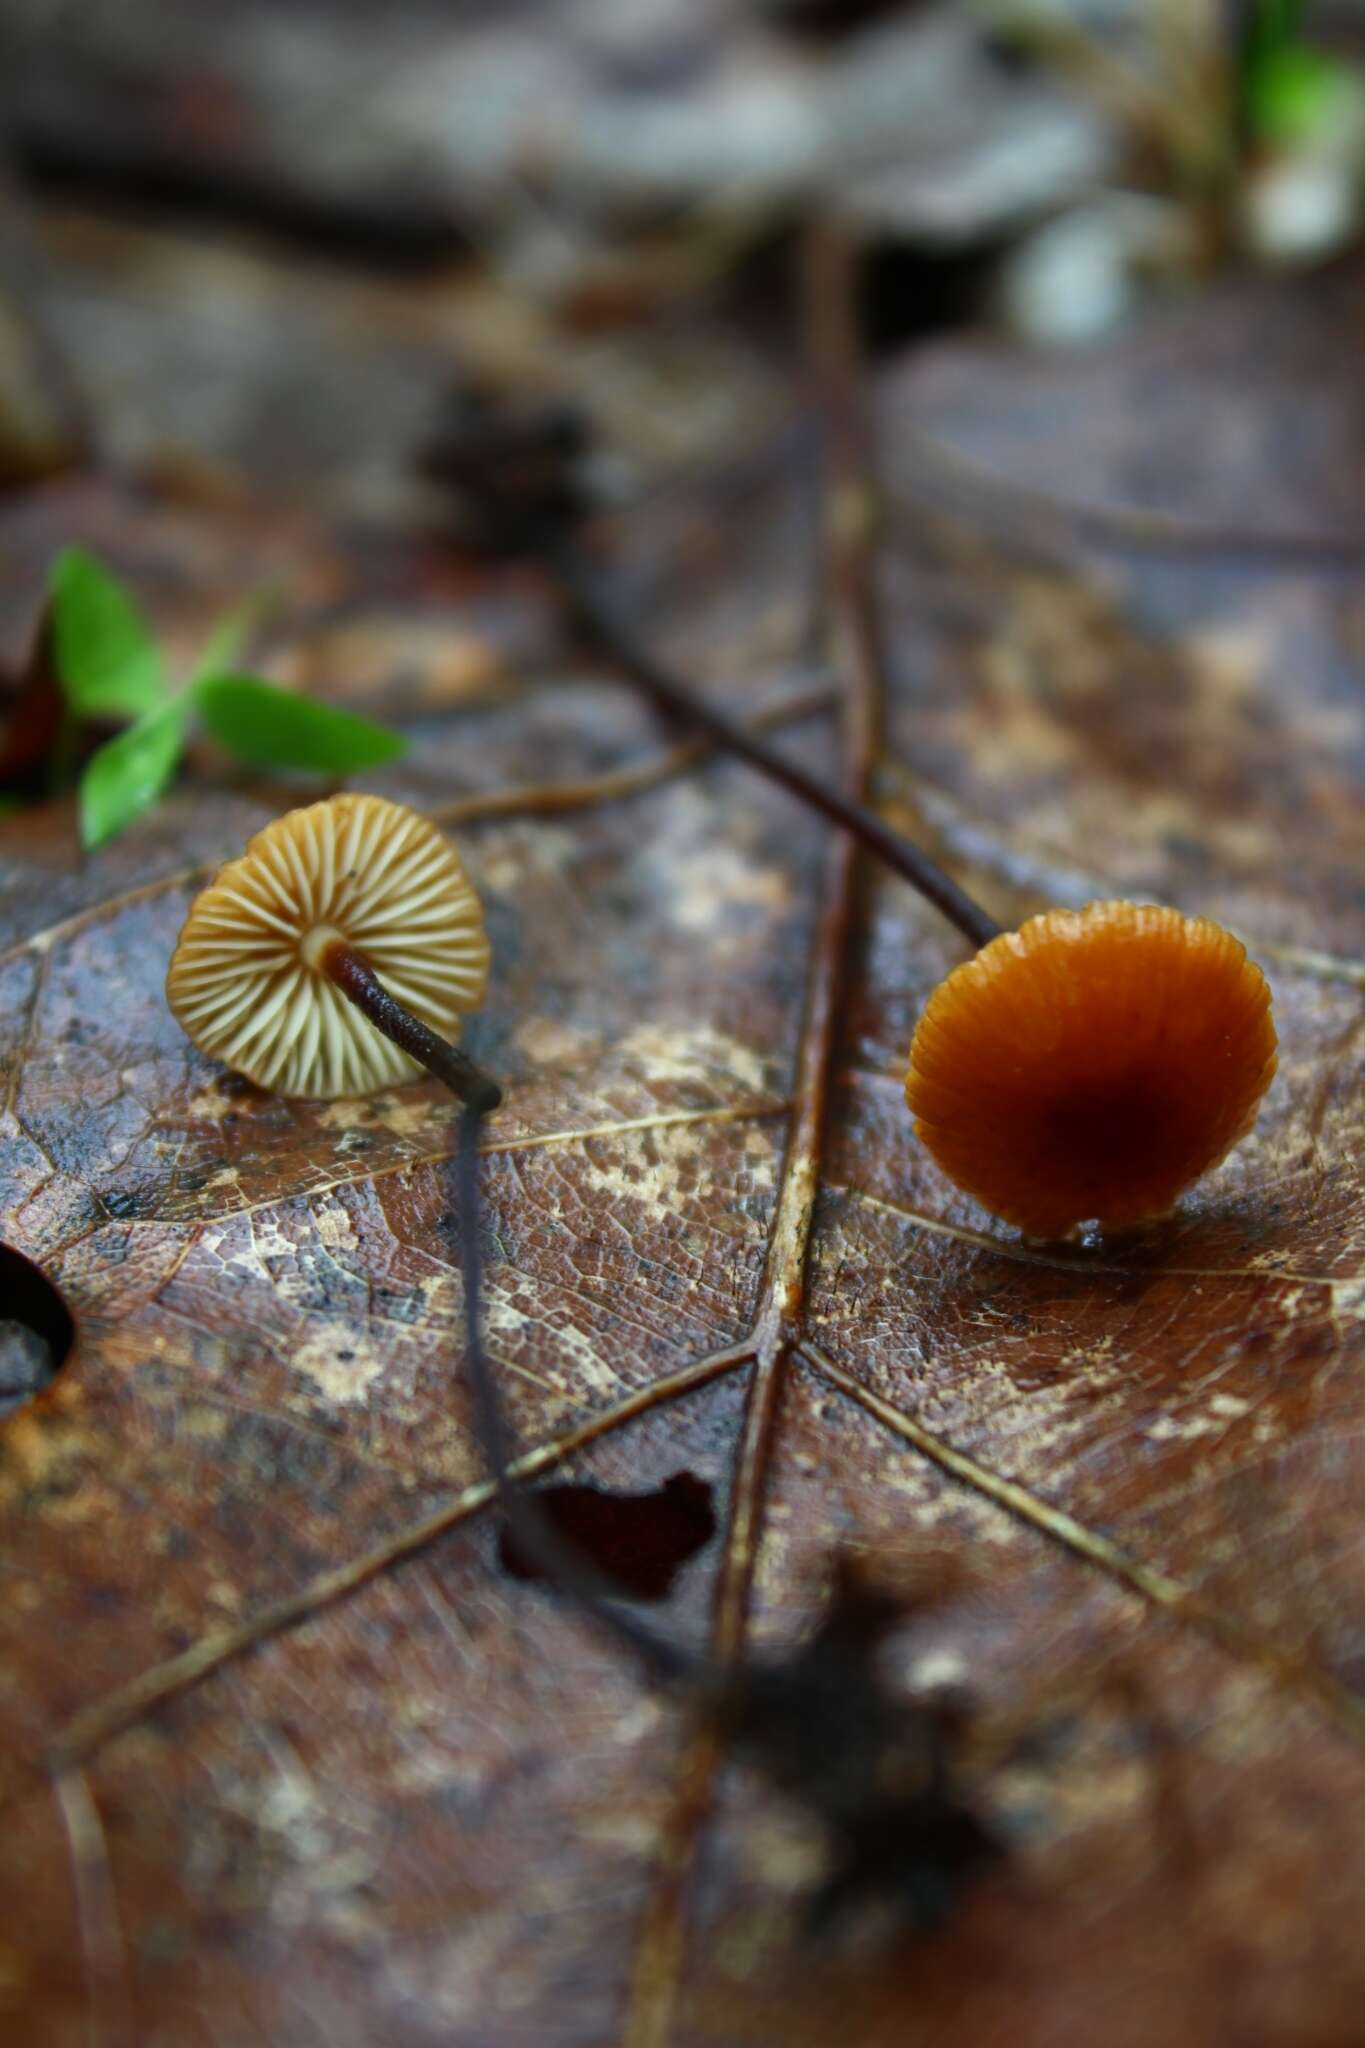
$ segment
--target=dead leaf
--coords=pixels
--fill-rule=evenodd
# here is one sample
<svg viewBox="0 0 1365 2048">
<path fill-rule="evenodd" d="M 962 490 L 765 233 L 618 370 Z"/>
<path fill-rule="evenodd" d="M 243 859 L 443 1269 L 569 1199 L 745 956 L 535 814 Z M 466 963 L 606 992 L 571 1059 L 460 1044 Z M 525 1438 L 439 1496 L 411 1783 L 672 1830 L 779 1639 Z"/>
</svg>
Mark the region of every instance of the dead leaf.
<svg viewBox="0 0 1365 2048">
<path fill-rule="evenodd" d="M 900 1075 L 914 1017 L 961 947 L 929 911 L 743 772 L 676 748 L 617 685 L 557 669 L 469 700 L 412 690 L 414 751 L 381 785 L 450 822 L 484 890 L 495 947 L 495 994 L 470 1043 L 508 1086 L 487 1134 L 488 1331 L 529 1473 L 639 1495 L 684 1469 L 713 1491 L 722 1534 L 684 1566 L 660 1615 L 691 1636 L 777 1647 L 814 1623 L 834 1547 L 955 1592 L 898 1639 L 900 1677 L 964 1685 L 1000 1744 L 983 1796 L 1015 1856 L 926 1943 L 819 1951 L 799 1937 L 819 1844 L 548 1596 L 502 1571 L 459 1376 L 445 1100 L 420 1085 L 359 1106 L 282 1103 L 228 1080 L 196 1055 L 167 1015 L 160 982 L 200 862 L 231 853 L 286 792 L 185 785 L 155 818 L 78 870 L 55 819 L 0 821 L 11 945 L 0 961 L 7 1088 L 0 1233 L 52 1273 L 81 1319 L 82 1343 L 44 1402 L 0 1430 L 0 1508 L 6 1535 L 0 1723 L 8 1763 L 0 1995 L 38 2048 L 72 2040 L 88 2013 L 138 2039 L 415 2044 L 492 2040 L 715 2044 L 963 2040 L 1337 2044 L 1357 2031 L 1364 1722 L 1359 1551 L 1365 1244 L 1359 1138 L 1364 952 L 1357 602 L 1348 582 L 1302 561 L 1146 552 L 1130 537 L 1051 561 L 935 502 L 919 489 L 887 549 L 886 789 L 1008 921 L 1057 896 L 1150 891 L 1236 924 L 1273 979 L 1283 1063 L 1256 1135 L 1156 1233 L 1087 1250 L 1039 1250 L 985 1217 L 945 1183 L 909 1135 Z M 753 713 L 804 653 L 812 588 L 804 475 L 778 461 L 745 493 L 647 506 L 620 533 L 622 574 L 660 646 Z M 145 557 L 148 610 L 206 622 L 257 555 L 287 555 L 306 591 L 346 596 L 358 632 L 409 594 L 459 642 L 474 601 L 421 545 L 391 543 L 380 579 L 362 543 L 245 511 L 191 520 L 75 486 L 4 511 L 9 602 L 31 603 L 56 535 Z M 971 354 L 891 378 L 884 449 L 895 478 L 917 475 L 916 378 L 953 378 L 970 417 Z M 1312 298 L 1254 299 L 1253 349 L 1272 313 L 1285 364 L 1316 343 Z M 1271 420 L 1257 448 L 1258 506 L 1278 530 L 1300 511 Z M 1082 1683 L 1126 1667 L 1152 1711 Z M 1126 495 L 1091 443 L 1088 497 Z M 828 761 L 830 733 L 807 721 L 786 742 Z M 309 662 L 306 609 L 290 659 Z"/>
</svg>

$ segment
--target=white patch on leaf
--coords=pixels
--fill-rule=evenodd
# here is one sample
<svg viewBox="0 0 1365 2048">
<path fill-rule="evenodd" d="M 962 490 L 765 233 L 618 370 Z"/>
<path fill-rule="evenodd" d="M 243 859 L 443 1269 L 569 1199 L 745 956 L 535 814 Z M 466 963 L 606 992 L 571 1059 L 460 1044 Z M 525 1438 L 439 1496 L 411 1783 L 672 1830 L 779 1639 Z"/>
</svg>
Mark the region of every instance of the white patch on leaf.
<svg viewBox="0 0 1365 2048">
<path fill-rule="evenodd" d="M 369 1336 L 342 1321 L 323 1323 L 288 1355 L 292 1368 L 310 1378 L 324 1399 L 337 1407 L 357 1406 L 365 1401 L 372 1386 L 381 1378 L 385 1369 L 384 1354 Z"/>
<path fill-rule="evenodd" d="M 757 1051 L 704 1023 L 687 1030 L 646 1024 L 629 1033 L 618 1045 L 617 1057 L 639 1067 L 650 1081 L 715 1083 L 725 1078 L 738 1082 L 745 1091 L 761 1092 L 767 1083 L 764 1061 Z"/>
</svg>

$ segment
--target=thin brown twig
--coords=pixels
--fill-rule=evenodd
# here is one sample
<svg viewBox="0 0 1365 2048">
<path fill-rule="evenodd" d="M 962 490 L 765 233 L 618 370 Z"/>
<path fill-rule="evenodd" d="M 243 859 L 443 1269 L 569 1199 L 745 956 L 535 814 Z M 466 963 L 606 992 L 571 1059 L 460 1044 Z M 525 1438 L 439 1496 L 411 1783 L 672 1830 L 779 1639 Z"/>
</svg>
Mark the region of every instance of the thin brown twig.
<svg viewBox="0 0 1365 2048">
<path fill-rule="evenodd" d="M 806 1270 L 853 897 L 857 840 L 840 837 L 831 848 L 793 1095 L 793 1123 L 754 1330 L 755 1360 L 735 1467 L 724 1557 L 713 1608 L 712 1653 L 721 1668 L 733 1667 L 741 1654 L 755 1567 L 764 1494 L 791 1347 L 801 1334 Z M 837 671 L 843 676 L 844 788 L 859 798 L 870 780 L 875 748 L 878 678 L 873 591 L 871 493 L 858 404 L 858 343 L 853 321 L 853 249 L 838 230 L 819 224 L 809 232 L 804 283 L 812 375 L 827 432 L 826 541 Z M 641 1934 L 623 2038 L 625 2048 L 663 2048 L 670 2034 L 681 1971 L 687 1890 L 697 1842 L 711 1806 L 723 1732 L 714 1721 L 704 1721 L 690 1734 L 660 1848 L 655 1885 Z"/>
<path fill-rule="evenodd" d="M 698 695 L 661 663 L 623 620 L 587 555 L 573 540 L 558 538 L 544 542 L 543 553 L 553 572 L 575 627 L 638 689 L 667 716 L 678 719 L 752 767 L 852 837 L 936 907 L 978 949 L 1000 934 L 1001 925 L 919 846 L 894 830 L 866 801 L 862 789 L 827 782 Z M 853 499 L 835 495 L 834 521 L 861 516 Z"/>
<path fill-rule="evenodd" d="M 84 1772 L 70 1767 L 56 1776 L 52 1787 L 67 1839 L 85 1977 L 89 2020 L 87 2034 L 90 2048 L 134 2048 L 127 1956 L 117 1909 L 103 1824 Z"/>
</svg>

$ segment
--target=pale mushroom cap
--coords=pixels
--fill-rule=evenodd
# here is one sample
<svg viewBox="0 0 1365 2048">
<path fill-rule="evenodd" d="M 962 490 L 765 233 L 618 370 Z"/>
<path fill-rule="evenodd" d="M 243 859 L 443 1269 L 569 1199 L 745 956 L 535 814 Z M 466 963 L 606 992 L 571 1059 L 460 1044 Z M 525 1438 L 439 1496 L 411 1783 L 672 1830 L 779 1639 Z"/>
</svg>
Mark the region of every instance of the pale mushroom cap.
<svg viewBox="0 0 1365 2048">
<path fill-rule="evenodd" d="M 481 907 L 456 851 L 430 821 L 404 806 L 367 794 L 343 794 L 288 813 L 261 830 L 195 899 L 168 970 L 167 995 L 171 1010 L 196 1046 L 263 1087 L 288 1096 L 328 1099 L 359 1095 L 415 1077 L 422 1069 L 384 1037 L 327 978 L 320 962 L 335 939 L 349 942 L 396 1000 L 445 1038 L 457 1037 L 461 1015 L 478 1007 L 487 984 L 490 956 Z"/>
</svg>

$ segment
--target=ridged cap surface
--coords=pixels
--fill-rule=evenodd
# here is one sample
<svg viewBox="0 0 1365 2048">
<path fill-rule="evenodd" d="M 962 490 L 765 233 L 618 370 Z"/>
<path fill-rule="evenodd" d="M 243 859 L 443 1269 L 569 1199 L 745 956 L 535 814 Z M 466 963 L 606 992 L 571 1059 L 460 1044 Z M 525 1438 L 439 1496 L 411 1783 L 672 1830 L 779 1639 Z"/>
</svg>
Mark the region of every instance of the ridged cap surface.
<svg viewBox="0 0 1365 2048">
<path fill-rule="evenodd" d="M 255 834 L 241 857 L 227 864 L 194 901 L 172 959 L 166 987 L 171 1009 L 196 1046 L 264 1087 L 288 1096 L 331 1098 L 360 1095 L 413 1077 L 422 1070 L 387 1040 L 328 980 L 320 964 L 327 945 L 339 937 L 352 945 L 396 999 L 445 1038 L 457 1037 L 461 1016 L 479 1005 L 487 983 L 490 956 L 481 907 L 458 854 L 429 819 L 375 795 L 346 793 L 288 813 Z"/>
</svg>

